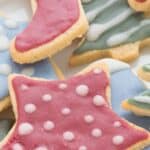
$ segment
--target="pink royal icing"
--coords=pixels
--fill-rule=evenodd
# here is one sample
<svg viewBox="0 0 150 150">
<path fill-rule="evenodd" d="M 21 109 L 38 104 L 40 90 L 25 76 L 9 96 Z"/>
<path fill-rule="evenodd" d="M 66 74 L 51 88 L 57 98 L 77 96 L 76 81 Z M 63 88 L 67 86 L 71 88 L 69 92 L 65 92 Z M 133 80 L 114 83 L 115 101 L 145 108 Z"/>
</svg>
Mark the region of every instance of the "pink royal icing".
<svg viewBox="0 0 150 150">
<path fill-rule="evenodd" d="M 78 19 L 80 15 L 79 3 L 78 0 L 36 0 L 37 5 L 37 9 L 33 18 L 31 22 L 25 30 L 16 37 L 15 46 L 18 52 L 25 52 L 42 45 L 47 43 L 50 42 L 63 33 L 73 25 Z"/>
<path fill-rule="evenodd" d="M 12 85 L 16 99 L 17 105 L 18 116 L 15 128 L 11 135 L 7 140 L 6 144 L 1 149 L 9 150 L 14 147 L 18 147 L 22 150 L 27 150 L 31 149 L 36 150 L 51 150 L 49 149 L 58 150 L 95 150 L 99 149 L 112 150 L 124 150 L 134 144 L 149 137 L 148 134 L 144 131 L 136 129 L 130 126 L 127 122 L 123 120 L 117 115 L 112 111 L 107 102 L 106 90 L 109 85 L 109 81 L 106 74 L 102 71 L 98 74 L 99 73 L 90 72 L 85 75 L 76 76 L 63 82 L 65 88 L 60 88 L 61 81 L 44 81 L 25 77 L 21 76 L 17 76 L 13 77 L 12 81 Z M 33 113 L 28 113 L 28 111 L 24 111 L 24 106 L 30 106 L 27 110 Z M 22 90 L 22 85 L 26 85 L 29 89 Z M 43 101 L 43 97 L 45 97 L 46 101 Z"/>
</svg>

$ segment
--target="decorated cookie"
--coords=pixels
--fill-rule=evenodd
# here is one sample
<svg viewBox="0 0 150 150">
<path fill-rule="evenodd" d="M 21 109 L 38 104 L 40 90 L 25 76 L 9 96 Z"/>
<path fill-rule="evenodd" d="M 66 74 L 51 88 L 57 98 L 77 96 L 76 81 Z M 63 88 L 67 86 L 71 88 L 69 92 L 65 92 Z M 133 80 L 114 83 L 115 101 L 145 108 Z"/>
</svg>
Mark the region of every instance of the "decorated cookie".
<svg viewBox="0 0 150 150">
<path fill-rule="evenodd" d="M 32 63 L 48 57 L 53 55 L 67 46 L 72 42 L 75 38 L 80 37 L 87 31 L 88 25 L 84 12 L 82 8 L 80 0 L 71 0 L 67 1 L 61 0 L 31 0 L 32 2 L 32 6 L 34 14 L 32 20 L 25 30 L 16 36 L 12 43 L 10 51 L 14 61 L 22 64 L 25 63 Z"/>
<path fill-rule="evenodd" d="M 92 0 L 86 1 L 82 0 L 83 6 L 86 12 L 86 15 L 90 25 L 89 29 L 85 37 L 81 41 L 76 49 L 73 54 L 70 60 L 70 65 L 73 66 L 82 64 L 90 62 L 99 58 L 106 57 L 110 57 L 121 60 L 126 61 L 131 61 L 139 56 L 139 50 L 150 43 L 150 19 L 146 17 L 143 12 L 138 12 L 130 7 L 127 0 Z M 146 1 L 149 3 L 149 0 Z M 137 1 L 133 0 L 131 1 Z"/>
<path fill-rule="evenodd" d="M 114 111 L 120 116 L 135 124 L 140 126 L 144 128 L 149 130 L 150 120 L 144 117 L 140 117 L 130 113 L 122 109 L 121 105 L 124 100 L 133 97 L 137 96 L 140 92 L 141 93 L 148 88 L 143 84 L 143 83 L 131 69 L 129 65 L 128 64 L 117 60 L 111 59 L 104 59 L 97 61 L 88 66 L 89 69 L 94 67 L 97 66 L 101 66 L 102 63 L 106 63 L 109 67 L 111 74 L 110 78 L 111 92 L 111 106 Z M 148 150 L 150 150 L 149 148 Z"/>
<path fill-rule="evenodd" d="M 150 118 L 150 89 L 149 89 L 145 91 L 139 94 L 139 95 L 132 98 L 130 98 L 122 103 L 123 108 L 127 110 L 131 111 L 136 114 L 142 116 L 149 116 Z"/>
<path fill-rule="evenodd" d="M 146 12 L 150 13 L 150 0 L 128 0 L 130 6 L 137 11 L 142 12 Z"/>
<path fill-rule="evenodd" d="M 7 78 L 10 73 L 18 73 L 25 74 L 31 76 L 41 77 L 50 79 L 51 78 L 56 78 L 56 76 L 49 61 L 48 60 L 44 60 L 34 64 L 30 65 L 20 65 L 13 62 L 9 54 L 9 47 L 11 39 L 18 33 L 22 31 L 26 26 L 26 23 L 21 22 L 17 22 L 13 20 L 9 19 L 0 18 L 0 84 L 0 111 L 1 111 L 6 108 L 10 105 L 8 87 Z"/>
<path fill-rule="evenodd" d="M 134 125 L 131 125 L 126 121 L 122 119 L 114 113 L 108 105 L 107 100 L 107 87 L 109 87 L 109 81 L 108 77 L 104 71 L 99 71 L 95 70 L 89 72 L 84 75 L 80 75 L 64 81 L 49 81 L 25 77 L 25 76 L 14 75 L 9 78 L 9 83 L 12 101 L 16 119 L 16 123 L 6 138 L 0 143 L 0 148 L 5 150 L 14 149 L 21 149 L 48 150 L 52 149 L 57 150 L 85 150 L 89 149 L 93 150 L 102 149 L 111 150 L 115 149 L 120 150 L 142 148 L 150 144 L 150 136 L 147 131 Z M 22 86 L 27 86 L 26 90 L 22 90 Z"/>
<path fill-rule="evenodd" d="M 138 73 L 139 77 L 143 79 L 143 80 L 150 81 L 150 64 L 146 64 L 142 66 L 138 69 Z"/>
</svg>

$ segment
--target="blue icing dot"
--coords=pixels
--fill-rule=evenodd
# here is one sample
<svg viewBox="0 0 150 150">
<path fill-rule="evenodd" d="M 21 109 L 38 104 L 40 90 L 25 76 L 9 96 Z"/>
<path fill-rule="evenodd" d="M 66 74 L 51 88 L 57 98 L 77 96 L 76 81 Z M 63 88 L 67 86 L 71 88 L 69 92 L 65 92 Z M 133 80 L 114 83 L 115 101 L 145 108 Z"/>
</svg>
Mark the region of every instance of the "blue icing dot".
<svg viewBox="0 0 150 150">
<path fill-rule="evenodd" d="M 56 78 L 56 75 L 51 65 L 48 60 L 49 59 L 41 61 L 31 65 L 23 65 L 17 64 L 14 62 L 12 60 L 9 54 L 9 50 L 5 50 L 7 51 L 1 51 L 0 54 L 0 65 L 3 64 L 7 64 L 11 67 L 12 71 L 12 73 L 21 73 L 23 69 L 30 67 L 34 69 L 34 73 L 33 76 L 38 77 L 40 77 L 48 79 L 52 79 Z M 18 22 L 18 27 L 14 29 L 10 29 L 6 27 L 4 23 L 5 21 L 4 19 L 0 18 L 0 27 L 1 25 L 4 29 L 4 33 L 3 34 L 8 37 L 9 40 L 11 40 L 26 27 L 26 23 L 20 22 Z M 8 87 L 7 76 L 5 75 L 0 74 L 0 99 L 2 99 L 7 96 L 8 96 Z"/>
</svg>

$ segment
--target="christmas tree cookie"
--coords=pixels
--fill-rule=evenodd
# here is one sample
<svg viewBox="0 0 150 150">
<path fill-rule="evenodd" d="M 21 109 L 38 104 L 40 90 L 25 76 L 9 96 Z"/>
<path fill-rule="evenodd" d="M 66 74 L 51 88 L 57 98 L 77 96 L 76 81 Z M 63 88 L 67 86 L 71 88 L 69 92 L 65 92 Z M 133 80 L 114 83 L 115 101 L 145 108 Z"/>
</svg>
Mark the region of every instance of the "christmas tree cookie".
<svg viewBox="0 0 150 150">
<path fill-rule="evenodd" d="M 150 81 L 150 64 L 146 64 L 142 66 L 138 69 L 138 74 L 141 79 L 148 81 Z"/>
<path fill-rule="evenodd" d="M 130 7 L 130 5 L 134 6 L 136 2 L 140 7 L 148 7 L 149 11 L 149 0 L 145 0 L 143 3 L 141 0 L 129 0 L 129 4 L 127 0 L 93 0 L 85 1 L 87 0 L 82 0 L 83 6 L 88 20 L 90 25 L 89 29 L 85 37 L 80 41 L 73 54 L 70 60 L 70 65 L 73 66 L 91 62 L 97 59 L 105 57 L 109 57 L 125 61 L 131 61 L 139 56 L 139 50 L 146 46 L 146 45 L 150 45 L 150 18 L 145 16 L 144 10 L 139 11 L 134 9 Z"/>
<path fill-rule="evenodd" d="M 150 89 L 149 89 L 145 91 L 140 94 L 139 95 L 132 98 L 130 98 L 122 103 L 123 108 L 129 111 L 131 111 L 136 114 L 142 116 L 149 116 L 150 118 Z"/>
</svg>

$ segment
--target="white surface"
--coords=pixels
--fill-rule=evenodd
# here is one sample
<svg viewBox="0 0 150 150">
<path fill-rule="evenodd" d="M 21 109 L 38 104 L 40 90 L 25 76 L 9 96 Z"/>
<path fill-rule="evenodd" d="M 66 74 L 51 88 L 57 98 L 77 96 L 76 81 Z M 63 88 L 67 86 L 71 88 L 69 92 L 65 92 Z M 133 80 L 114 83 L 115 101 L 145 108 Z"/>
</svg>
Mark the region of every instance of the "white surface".
<svg viewBox="0 0 150 150">
<path fill-rule="evenodd" d="M 0 14 L 5 14 L 13 19 L 18 20 L 30 20 L 30 19 L 32 15 L 31 7 L 30 2 L 32 0 L 0 0 Z M 86 65 L 75 68 L 70 68 L 68 65 L 68 60 L 70 55 L 71 55 L 73 48 L 75 45 L 74 43 L 74 46 L 72 46 L 66 49 L 65 51 L 61 52 L 54 57 L 53 59 L 59 66 L 65 74 L 67 76 L 69 76 L 77 72 L 83 68 Z M 143 64 L 150 63 L 150 48 L 146 48 L 145 50 L 141 50 L 141 56 L 135 61 L 131 63 L 130 64 L 134 70 L 135 71 L 136 71 L 138 66 Z"/>
</svg>

